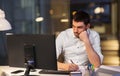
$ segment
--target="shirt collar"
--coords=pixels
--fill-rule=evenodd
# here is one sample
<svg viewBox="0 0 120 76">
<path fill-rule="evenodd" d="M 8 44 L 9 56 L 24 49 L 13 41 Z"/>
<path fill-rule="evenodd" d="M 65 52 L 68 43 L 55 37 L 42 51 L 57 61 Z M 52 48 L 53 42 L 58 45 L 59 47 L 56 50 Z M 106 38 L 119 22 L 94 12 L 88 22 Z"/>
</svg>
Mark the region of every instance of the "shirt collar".
<svg viewBox="0 0 120 76">
<path fill-rule="evenodd" d="M 74 38 L 78 38 L 74 35 L 73 28 L 72 30 L 72 37 Z"/>
<path fill-rule="evenodd" d="M 87 32 L 89 36 L 90 33 L 90 29 L 88 27 Z"/>
</svg>

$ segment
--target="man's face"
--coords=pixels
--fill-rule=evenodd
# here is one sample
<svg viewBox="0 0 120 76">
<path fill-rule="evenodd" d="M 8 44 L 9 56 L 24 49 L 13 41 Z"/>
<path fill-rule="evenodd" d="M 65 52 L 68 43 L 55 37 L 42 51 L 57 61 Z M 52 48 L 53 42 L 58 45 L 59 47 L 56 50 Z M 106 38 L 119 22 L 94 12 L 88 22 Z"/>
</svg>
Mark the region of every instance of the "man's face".
<svg viewBox="0 0 120 76">
<path fill-rule="evenodd" d="M 87 30 L 88 26 L 89 25 L 85 25 L 84 22 L 77 22 L 73 20 L 72 24 L 73 26 L 72 25 L 73 31 L 75 36 L 79 38 L 79 34 L 83 31 Z"/>
</svg>

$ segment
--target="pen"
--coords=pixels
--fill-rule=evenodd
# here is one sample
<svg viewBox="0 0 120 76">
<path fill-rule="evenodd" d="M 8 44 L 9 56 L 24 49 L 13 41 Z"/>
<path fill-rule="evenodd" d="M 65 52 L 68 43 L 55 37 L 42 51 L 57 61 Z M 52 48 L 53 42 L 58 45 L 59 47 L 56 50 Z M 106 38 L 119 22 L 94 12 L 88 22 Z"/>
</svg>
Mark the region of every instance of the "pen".
<svg viewBox="0 0 120 76">
<path fill-rule="evenodd" d="M 75 63 L 71 60 L 70 59 L 71 63 L 73 63 L 73 64 Z"/>
</svg>

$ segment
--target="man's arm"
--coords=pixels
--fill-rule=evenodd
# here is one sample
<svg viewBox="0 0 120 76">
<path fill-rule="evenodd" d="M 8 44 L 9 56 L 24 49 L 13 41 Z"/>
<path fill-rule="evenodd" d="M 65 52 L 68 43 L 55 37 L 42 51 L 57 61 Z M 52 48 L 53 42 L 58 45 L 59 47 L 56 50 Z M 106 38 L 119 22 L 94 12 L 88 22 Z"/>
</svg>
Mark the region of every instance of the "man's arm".
<svg viewBox="0 0 120 76">
<path fill-rule="evenodd" d="M 101 64 L 99 55 L 95 52 L 89 40 L 87 41 L 85 41 L 86 50 L 88 55 L 88 60 L 89 58 L 90 63 L 94 64 L 95 67 L 99 67 Z"/>
<path fill-rule="evenodd" d="M 88 58 L 91 64 L 92 63 L 95 67 L 99 67 L 101 64 L 99 55 L 96 53 L 92 46 L 87 33 L 88 32 L 85 31 L 81 32 L 80 36 L 79 36 L 82 41 L 84 41 L 86 49 L 86 50 L 88 57 Z"/>
<path fill-rule="evenodd" d="M 69 63 L 65 63 L 57 62 L 57 64 L 58 70 L 71 71 L 76 71 L 80 68 L 75 64 Z"/>
</svg>

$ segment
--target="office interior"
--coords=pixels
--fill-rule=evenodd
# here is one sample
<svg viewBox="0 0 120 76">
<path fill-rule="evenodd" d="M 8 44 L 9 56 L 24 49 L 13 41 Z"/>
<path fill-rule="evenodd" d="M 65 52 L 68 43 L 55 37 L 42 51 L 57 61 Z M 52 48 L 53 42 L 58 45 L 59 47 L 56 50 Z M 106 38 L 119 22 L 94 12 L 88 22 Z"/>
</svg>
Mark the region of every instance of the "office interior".
<svg viewBox="0 0 120 76">
<path fill-rule="evenodd" d="M 62 31 L 73 26 L 71 25 L 72 15 L 78 10 L 83 10 L 89 13 L 91 18 L 91 29 L 95 30 L 96 31 L 100 34 L 101 42 L 101 47 L 104 58 L 103 65 L 109 65 L 116 66 L 120 66 L 120 22 L 120 0 L 8 0 L 0 0 L 0 9 L 4 10 L 6 15 L 6 18 L 10 23 L 12 27 L 12 30 L 6 31 L 0 31 L 0 65 L 4 65 L 8 64 L 7 52 L 6 47 L 6 35 L 17 34 L 55 34 L 56 36 Z"/>
</svg>

